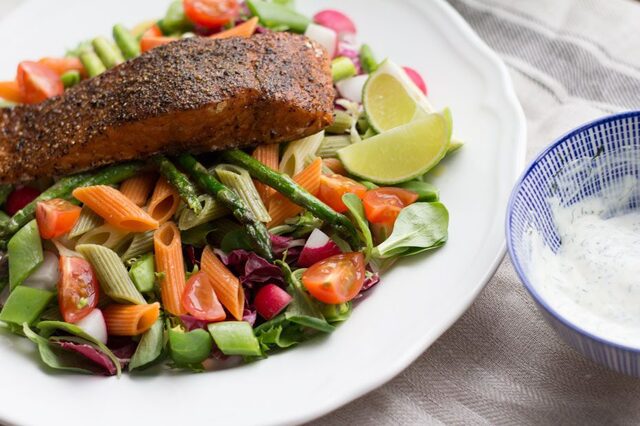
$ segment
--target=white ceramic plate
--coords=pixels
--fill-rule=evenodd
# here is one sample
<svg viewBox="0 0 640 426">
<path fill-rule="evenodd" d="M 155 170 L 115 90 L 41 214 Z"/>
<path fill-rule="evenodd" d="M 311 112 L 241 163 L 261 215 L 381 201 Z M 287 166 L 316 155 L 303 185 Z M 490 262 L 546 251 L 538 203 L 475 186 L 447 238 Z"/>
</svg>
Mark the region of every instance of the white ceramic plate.
<svg viewBox="0 0 640 426">
<path fill-rule="evenodd" d="M 330 336 L 240 368 L 201 374 L 165 374 L 142 377 L 105 378 L 51 373 L 42 368 L 30 342 L 0 333 L 0 423 L 27 425 L 62 425 L 85 422 L 93 424 L 259 424 L 263 425 L 299 423 L 320 416 L 380 386 L 410 364 L 461 316 L 493 273 L 504 253 L 503 219 L 508 194 L 524 162 L 525 122 L 505 67 L 446 2 L 437 0 L 299 0 L 299 7 L 309 13 L 329 7 L 340 8 L 356 20 L 362 40 L 370 44 L 381 59 L 385 55 L 421 71 L 430 89 L 430 98 L 437 107 L 450 106 L 453 112 L 455 133 L 468 144 L 439 167 L 433 180 L 441 190 L 442 199 L 450 211 L 450 240 L 443 249 L 400 263 L 355 311 L 349 320 Z M 0 77 L 11 78 L 19 60 L 63 53 L 64 49 L 92 36 L 109 33 L 113 23 L 131 24 L 163 14 L 168 1 L 148 0 L 118 0 L 104 1 L 72 0 L 41 1 L 31 0 L 0 23 L 1 48 Z"/>
</svg>

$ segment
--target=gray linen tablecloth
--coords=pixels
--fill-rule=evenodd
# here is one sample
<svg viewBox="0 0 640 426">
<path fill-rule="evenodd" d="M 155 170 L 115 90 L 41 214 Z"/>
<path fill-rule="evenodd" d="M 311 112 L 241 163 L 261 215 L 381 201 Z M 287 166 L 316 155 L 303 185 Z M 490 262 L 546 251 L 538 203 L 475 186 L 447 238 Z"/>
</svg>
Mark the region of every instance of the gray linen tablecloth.
<svg viewBox="0 0 640 426">
<path fill-rule="evenodd" d="M 608 371 L 584 359 L 562 343 L 545 323 L 521 285 L 508 258 L 466 314 L 410 367 L 388 384 L 316 421 L 313 425 L 481 424 L 640 424 L 640 381 Z M 622 110 L 640 108 L 640 3 L 626 0 L 449 0 L 452 4 L 490 46 L 497 51 L 508 65 L 528 122 L 528 159 L 532 157 L 559 135 L 588 120 Z M 0 0 L 0 18 L 18 4 L 22 0 Z"/>
</svg>

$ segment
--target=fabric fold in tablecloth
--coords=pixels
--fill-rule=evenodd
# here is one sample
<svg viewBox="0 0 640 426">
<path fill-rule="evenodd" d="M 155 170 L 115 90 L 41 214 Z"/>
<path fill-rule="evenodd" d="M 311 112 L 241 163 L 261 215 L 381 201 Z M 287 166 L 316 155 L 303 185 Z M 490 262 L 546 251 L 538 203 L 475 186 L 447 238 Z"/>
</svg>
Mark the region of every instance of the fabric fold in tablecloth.
<svg viewBox="0 0 640 426">
<path fill-rule="evenodd" d="M 563 344 L 544 321 L 518 279 L 510 262 L 506 259 L 481 295 L 466 314 L 410 367 L 386 385 L 313 423 L 317 425 L 502 424 L 590 424 L 640 424 L 640 381 L 611 372 L 588 361 Z M 640 2 L 624 0 L 448 0 L 451 4 L 506 62 L 527 119 L 528 129 L 527 156 L 529 160 L 560 135 L 589 120 L 623 110 L 640 109 Z"/>
</svg>

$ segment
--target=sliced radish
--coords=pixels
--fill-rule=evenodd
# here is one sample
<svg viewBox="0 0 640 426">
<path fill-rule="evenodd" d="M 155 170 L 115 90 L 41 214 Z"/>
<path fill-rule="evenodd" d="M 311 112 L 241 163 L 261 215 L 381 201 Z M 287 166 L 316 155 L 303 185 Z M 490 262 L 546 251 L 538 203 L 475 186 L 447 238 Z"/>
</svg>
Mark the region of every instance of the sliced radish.
<svg viewBox="0 0 640 426">
<path fill-rule="evenodd" d="M 349 38 L 357 33 L 356 27 L 353 21 L 348 16 L 336 10 L 328 9 L 319 12 L 314 16 L 313 21 L 318 24 L 331 29 L 335 31 L 341 40 L 345 37 Z"/>
<path fill-rule="evenodd" d="M 328 53 L 330 58 L 334 57 L 337 51 L 338 47 L 338 38 L 336 32 L 333 30 L 324 26 L 311 23 L 307 28 L 305 35 L 309 38 L 315 41 L 325 48 Z"/>
<path fill-rule="evenodd" d="M 309 267 L 318 262 L 334 255 L 340 254 L 342 252 L 335 242 L 334 242 L 322 231 L 316 228 L 310 235 L 300 255 L 297 263 L 299 267 Z"/>
<path fill-rule="evenodd" d="M 23 284 L 25 286 L 51 291 L 55 289 L 59 280 L 59 259 L 55 254 L 49 251 L 43 253 L 44 257 L 44 261 L 31 275 L 27 277 Z"/>
<path fill-rule="evenodd" d="M 286 291 L 274 284 L 268 284 L 260 289 L 256 295 L 254 301 L 254 303 L 257 313 L 265 319 L 270 320 L 278 314 L 291 302 L 292 298 Z"/>
<path fill-rule="evenodd" d="M 369 76 L 365 74 L 345 79 L 340 81 L 336 83 L 336 87 L 341 96 L 346 99 L 353 102 L 360 103 L 362 102 L 362 94 L 364 86 Z"/>
<path fill-rule="evenodd" d="M 92 310 L 89 314 L 77 322 L 75 325 L 82 329 L 86 333 L 93 337 L 99 341 L 105 344 L 107 343 L 108 336 L 106 324 L 104 317 L 100 309 L 96 309 Z"/>
<path fill-rule="evenodd" d="M 426 96 L 428 91 L 427 88 L 425 81 L 417 71 L 409 67 L 403 67 L 403 68 L 405 72 L 409 77 L 422 92 L 423 92 Z"/>
<path fill-rule="evenodd" d="M 12 193 L 10 193 L 6 201 L 5 205 L 5 209 L 7 213 L 11 216 L 24 207 L 29 203 L 35 199 L 40 193 L 38 189 L 26 186 L 15 189 Z"/>
</svg>

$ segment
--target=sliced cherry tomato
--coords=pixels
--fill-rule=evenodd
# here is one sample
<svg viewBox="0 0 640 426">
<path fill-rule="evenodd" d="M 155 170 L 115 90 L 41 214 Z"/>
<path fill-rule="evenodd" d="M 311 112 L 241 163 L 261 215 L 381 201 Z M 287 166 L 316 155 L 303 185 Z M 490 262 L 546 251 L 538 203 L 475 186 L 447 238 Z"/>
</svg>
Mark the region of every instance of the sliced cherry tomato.
<svg viewBox="0 0 640 426">
<path fill-rule="evenodd" d="M 158 36 L 160 37 L 153 36 L 148 37 L 143 37 L 140 42 L 141 50 L 143 53 L 157 47 L 167 44 L 178 39 L 174 37 L 170 37 Z"/>
<path fill-rule="evenodd" d="M 331 304 L 339 304 L 352 300 L 360 291 L 365 279 L 365 265 L 363 253 L 355 252 L 357 253 L 345 253 L 332 256 L 313 265 L 305 271 L 302 277 L 303 284 L 312 296 L 324 303 Z"/>
<path fill-rule="evenodd" d="M 346 169 L 345 169 L 343 164 L 339 159 L 335 158 L 325 158 L 327 159 L 323 159 L 323 161 L 324 165 L 328 168 L 334 173 L 340 175 L 346 175 L 347 173 Z"/>
<path fill-rule="evenodd" d="M 7 101 L 18 103 L 22 103 L 22 95 L 18 84 L 15 80 L 13 81 L 0 81 L 0 98 L 1 98 Z"/>
<path fill-rule="evenodd" d="M 383 242 L 390 236 L 393 231 L 395 221 L 390 221 L 388 222 L 374 223 L 370 223 L 370 227 L 373 239 L 375 244 L 379 244 Z"/>
<path fill-rule="evenodd" d="M 77 71 L 84 76 L 86 76 L 86 72 L 84 67 L 82 63 L 79 58 L 75 57 L 68 57 L 60 58 L 46 57 L 39 60 L 38 63 L 45 66 L 53 71 L 60 76 L 70 71 Z"/>
<path fill-rule="evenodd" d="M 240 7 L 238 0 L 183 0 L 184 10 L 187 17 L 195 24 L 207 27 L 215 27 L 225 25 L 235 19 L 239 15 Z"/>
<path fill-rule="evenodd" d="M 214 289 L 207 276 L 204 272 L 198 272 L 190 277 L 186 284 L 182 297 L 182 302 L 183 306 L 191 316 L 199 320 L 211 322 L 220 321 L 226 319 L 226 314 L 216 295 Z"/>
<path fill-rule="evenodd" d="M 58 299 L 61 312 L 66 322 L 75 323 L 90 313 L 97 305 L 99 297 L 99 285 L 94 271 L 89 262 L 84 259 L 77 257 L 60 256 L 60 280 L 58 284 Z"/>
<path fill-rule="evenodd" d="M 141 38 L 152 37 L 161 37 L 164 35 L 160 27 L 156 24 L 154 24 L 146 30 L 143 33 Z"/>
<path fill-rule="evenodd" d="M 65 200 L 57 198 L 44 201 L 38 202 L 36 206 L 36 218 L 40 235 L 44 239 L 52 239 L 60 236 L 70 231 L 73 227 L 80 216 L 81 208 Z"/>
<path fill-rule="evenodd" d="M 325 175 L 321 175 L 320 180 L 320 185 L 318 198 L 338 212 L 343 213 L 348 210 L 342 200 L 342 195 L 349 193 L 353 193 L 361 199 L 367 191 L 366 187 L 355 181 L 346 177 L 336 174 L 329 176 Z"/>
<path fill-rule="evenodd" d="M 401 210 L 408 205 L 413 203 L 418 199 L 418 195 L 414 192 L 399 188 L 389 187 L 381 187 L 367 192 L 362 199 L 367 219 L 373 223 L 394 223 Z"/>
<path fill-rule="evenodd" d="M 28 204 L 36 198 L 40 193 L 40 191 L 34 188 L 28 186 L 24 186 L 16 189 L 9 195 L 5 204 L 5 209 L 8 214 L 12 216 L 17 212 Z"/>
<path fill-rule="evenodd" d="M 39 103 L 53 96 L 61 95 L 64 91 L 64 87 L 59 75 L 48 67 L 33 61 L 24 61 L 19 64 L 17 78 L 22 97 L 24 103 L 31 104 Z"/>
</svg>

